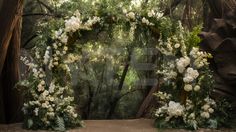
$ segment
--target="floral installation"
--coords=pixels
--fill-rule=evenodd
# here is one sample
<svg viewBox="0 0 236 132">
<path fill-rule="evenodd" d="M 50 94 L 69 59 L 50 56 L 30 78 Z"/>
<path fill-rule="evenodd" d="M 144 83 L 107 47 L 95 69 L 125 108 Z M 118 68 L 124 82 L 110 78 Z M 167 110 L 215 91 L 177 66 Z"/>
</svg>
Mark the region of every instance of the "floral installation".
<svg viewBox="0 0 236 132">
<path fill-rule="evenodd" d="M 51 30 L 50 38 L 42 42 L 44 47 L 37 46 L 33 50 L 34 54 L 32 58 L 20 57 L 24 64 L 28 66 L 30 73 L 27 79 L 19 82 L 19 85 L 24 86 L 26 90 L 26 98 L 23 109 L 25 120 L 24 124 L 26 128 L 33 129 L 45 129 L 63 131 L 69 128 L 83 125 L 78 113 L 74 100 L 74 92 L 71 86 L 71 76 L 72 68 L 77 66 L 76 63 L 80 61 L 82 57 L 78 50 L 82 48 L 87 48 L 95 56 L 93 61 L 99 61 L 110 56 L 102 50 L 105 46 L 99 47 L 95 50 L 88 46 L 80 44 L 80 39 L 82 40 L 85 34 L 92 32 L 98 32 L 112 24 L 121 24 L 126 25 L 129 29 L 129 34 L 125 34 L 121 31 L 117 34 L 117 38 L 127 39 L 129 48 L 131 44 L 135 44 L 135 40 L 136 30 L 149 32 L 154 38 L 159 40 L 157 49 L 163 54 L 161 69 L 157 73 L 162 76 L 164 81 L 160 92 L 154 94 L 160 99 L 159 103 L 163 106 L 156 110 L 156 114 L 158 127 L 181 127 L 197 129 L 199 127 L 209 127 L 216 128 L 218 121 L 216 112 L 217 102 L 210 98 L 211 84 L 211 73 L 209 69 L 207 59 L 212 56 L 207 53 L 200 51 L 196 44 L 200 41 L 196 38 L 196 34 L 192 36 L 185 32 L 180 23 L 177 27 L 176 33 L 168 36 L 176 27 L 169 18 L 163 16 L 163 13 L 158 9 L 153 7 L 143 10 L 139 6 L 143 5 L 134 1 L 130 3 L 111 1 L 108 6 L 106 2 L 97 0 L 93 1 L 88 0 L 84 1 L 55 0 L 54 2 L 58 10 L 63 10 L 68 13 L 70 17 L 66 17 L 62 19 L 53 21 L 57 25 L 55 30 Z M 46 29 L 54 25 L 49 22 L 39 24 Z M 83 8 L 79 5 L 72 7 L 78 3 L 84 6 L 86 11 L 80 10 L 73 10 Z M 149 1 L 151 6 L 156 1 Z M 62 9 L 66 6 L 69 11 Z M 95 44 L 91 47 L 97 47 Z M 195 47 L 191 48 L 194 44 Z"/>
<path fill-rule="evenodd" d="M 61 27 L 54 30 L 52 29 L 50 37 L 45 40 L 42 33 L 42 43 L 46 43 L 31 49 L 33 53 L 32 57 L 21 57 L 21 61 L 28 67 L 29 73 L 26 79 L 19 82 L 18 86 L 24 87 L 25 93 L 25 102 L 22 109 L 24 113 L 24 126 L 29 129 L 44 129 L 60 131 L 64 131 L 69 128 L 80 126 L 83 124 L 77 112 L 78 111 L 74 101 L 74 92 L 71 86 L 71 68 L 78 66 L 75 64 L 81 60 L 81 56 L 77 51 L 80 47 L 78 40 L 83 37 L 83 32 L 92 32 L 96 29 L 100 29 L 108 24 L 119 22 L 129 23 L 131 31 L 129 35 L 130 41 L 133 41 L 134 31 L 139 26 L 145 27 L 155 33 L 153 28 L 157 28 L 162 20 L 167 20 L 167 18 L 163 17 L 163 14 L 153 9 L 144 14 L 134 10 L 124 8 L 121 12 L 121 16 L 115 15 L 111 18 L 105 14 L 82 15 L 78 9 L 70 17 L 66 17 L 65 19 L 51 22 L 56 23 L 57 27 Z M 49 22 L 39 24 L 47 30 L 47 26 L 53 25 Z M 68 1 L 64 1 L 57 7 L 63 6 Z M 95 54 L 98 52 L 90 51 Z"/>
<path fill-rule="evenodd" d="M 21 61 L 27 66 L 30 71 L 30 73 L 27 79 L 20 82 L 19 81 L 19 85 L 27 87 L 26 95 L 28 100 L 26 100 L 22 109 L 24 113 L 25 117 L 25 127 L 32 129 L 44 129 L 64 131 L 68 128 L 74 127 L 82 125 L 81 119 L 77 113 L 76 106 L 74 102 L 74 96 L 70 81 L 71 77 L 71 68 L 81 57 L 77 54 L 72 52 L 73 48 L 73 45 L 69 45 L 69 39 L 73 33 L 82 29 L 85 30 L 90 30 L 92 26 L 96 23 L 100 21 L 100 18 L 98 17 L 89 18 L 86 22 L 82 22 L 81 20 L 79 11 L 76 11 L 73 16 L 65 20 L 64 28 L 59 29 L 58 31 L 54 31 L 52 36 L 53 40 L 53 43 L 48 45 L 45 50 L 41 51 L 42 50 L 36 47 L 34 50 L 35 52 L 34 59 L 21 56 Z"/>
<path fill-rule="evenodd" d="M 154 94 L 158 99 L 160 106 L 155 112 L 156 122 L 156 126 L 160 128 L 186 128 L 190 129 L 207 128 L 216 128 L 220 127 L 223 123 L 221 119 L 226 119 L 228 117 L 222 114 L 222 109 L 224 111 L 228 108 L 220 104 L 227 104 L 223 100 L 219 103 L 210 97 L 213 82 L 212 73 L 209 68 L 208 59 L 213 57 L 209 53 L 201 51 L 197 45 L 200 41 L 197 35 L 200 28 L 195 28 L 192 33 L 187 32 L 182 26 L 180 22 L 177 28 L 178 33 L 164 39 L 162 37 L 159 41 L 158 49 L 163 55 L 161 67 L 156 73 L 161 76 L 161 84 L 159 92 Z M 223 106 L 220 109 L 219 106 Z"/>
</svg>

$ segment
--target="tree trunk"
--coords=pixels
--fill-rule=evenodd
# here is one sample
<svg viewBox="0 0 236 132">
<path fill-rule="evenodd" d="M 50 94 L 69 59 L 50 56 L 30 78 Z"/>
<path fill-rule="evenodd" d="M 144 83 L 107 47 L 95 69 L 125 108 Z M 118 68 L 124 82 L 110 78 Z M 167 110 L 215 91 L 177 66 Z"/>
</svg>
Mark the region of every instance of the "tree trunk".
<svg viewBox="0 0 236 132">
<path fill-rule="evenodd" d="M 19 103 L 20 100 L 19 95 L 14 88 L 15 83 L 19 80 L 19 54 L 20 50 L 21 22 L 21 17 L 23 5 L 23 0 L 4 0 L 2 4 L 2 6 L 0 14 L 0 27 L 1 31 L 0 34 L 0 80 L 0 101 L 1 99 L 0 106 L 0 112 L 4 112 L 0 114 L 0 122 L 3 123 L 11 123 L 17 121 L 16 118 L 17 112 L 18 114 L 20 110 Z"/>
</svg>

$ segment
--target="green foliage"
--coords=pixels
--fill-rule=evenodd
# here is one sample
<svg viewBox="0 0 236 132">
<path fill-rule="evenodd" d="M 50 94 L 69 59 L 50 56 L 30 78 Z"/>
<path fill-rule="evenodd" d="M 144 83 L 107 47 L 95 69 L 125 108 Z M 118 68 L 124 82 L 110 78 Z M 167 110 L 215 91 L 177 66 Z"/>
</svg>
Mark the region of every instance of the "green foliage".
<svg viewBox="0 0 236 132">
<path fill-rule="evenodd" d="M 57 127 L 54 129 L 57 131 L 65 131 L 66 130 L 65 127 L 64 119 L 60 117 L 57 116 L 56 119 L 56 123 Z"/>
</svg>

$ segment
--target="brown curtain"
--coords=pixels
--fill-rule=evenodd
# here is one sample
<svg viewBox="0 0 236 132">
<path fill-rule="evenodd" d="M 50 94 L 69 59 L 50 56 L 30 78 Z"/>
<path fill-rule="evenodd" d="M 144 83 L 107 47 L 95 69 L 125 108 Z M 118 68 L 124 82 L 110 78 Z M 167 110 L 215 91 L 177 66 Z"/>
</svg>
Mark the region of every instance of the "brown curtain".
<svg viewBox="0 0 236 132">
<path fill-rule="evenodd" d="M 21 28 L 21 19 L 23 3 L 23 0 L 1 0 L 0 17 L 0 30 L 1 28 L 0 37 L 0 123 L 11 123 L 16 122 L 20 120 L 19 116 L 20 102 L 20 95 L 14 88 L 15 83 L 19 80 L 19 59 Z"/>
</svg>

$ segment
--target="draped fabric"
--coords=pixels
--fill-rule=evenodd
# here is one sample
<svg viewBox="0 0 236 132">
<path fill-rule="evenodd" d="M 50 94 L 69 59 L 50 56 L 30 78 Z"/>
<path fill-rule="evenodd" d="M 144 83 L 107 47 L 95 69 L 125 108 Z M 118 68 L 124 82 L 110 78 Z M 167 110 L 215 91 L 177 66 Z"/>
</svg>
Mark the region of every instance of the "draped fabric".
<svg viewBox="0 0 236 132">
<path fill-rule="evenodd" d="M 22 9 L 23 3 L 22 5 L 23 0 L 1 0 L 0 5 L 1 3 L 0 14 L 0 30 L 1 28 L 0 37 L 0 123 L 9 123 L 16 122 L 19 114 L 20 109 L 19 102 L 19 96 L 20 94 L 14 88 L 15 84 L 19 79 L 19 59 L 20 43 L 21 29 L 20 31 L 21 23 L 21 17 Z"/>
</svg>

